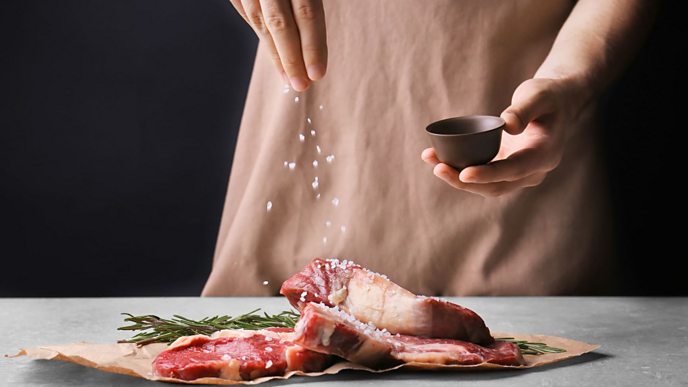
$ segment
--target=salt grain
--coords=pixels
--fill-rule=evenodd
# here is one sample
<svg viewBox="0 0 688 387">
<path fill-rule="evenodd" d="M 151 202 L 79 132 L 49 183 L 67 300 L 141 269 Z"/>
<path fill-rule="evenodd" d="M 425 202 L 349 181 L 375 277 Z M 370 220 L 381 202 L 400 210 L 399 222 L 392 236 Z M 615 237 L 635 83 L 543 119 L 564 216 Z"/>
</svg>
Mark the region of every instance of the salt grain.
<svg viewBox="0 0 688 387">
<path fill-rule="evenodd" d="M 268 212 L 271 211 L 273 205 L 271 201 L 268 201 L 266 205 L 266 209 Z"/>
<path fill-rule="evenodd" d="M 288 166 L 290 170 L 294 170 L 296 166 L 296 163 L 294 162 L 290 162 L 288 165 Z"/>
<path fill-rule="evenodd" d="M 305 135 L 301 133 L 299 135 L 299 141 L 303 143 L 305 140 Z"/>
<path fill-rule="evenodd" d="M 306 120 L 308 124 L 312 124 L 312 121 L 310 117 L 309 116 Z"/>
<path fill-rule="evenodd" d="M 316 136 L 316 131 L 313 129 L 311 129 L 310 132 L 311 136 Z"/>
<path fill-rule="evenodd" d="M 289 162 L 288 161 L 284 161 L 283 165 L 284 165 L 285 168 L 287 168 L 289 164 Z"/>
<path fill-rule="evenodd" d="M 312 164 L 314 168 L 317 168 L 319 164 L 317 160 L 313 160 Z"/>
<path fill-rule="evenodd" d="M 311 184 L 313 189 L 316 190 L 317 190 L 319 186 L 319 182 L 317 177 L 315 177 L 315 178 Z"/>
<path fill-rule="evenodd" d="M 319 200 L 321 196 L 321 195 L 319 192 L 316 196 L 316 200 Z"/>
<path fill-rule="evenodd" d="M 346 227 L 345 225 L 341 225 L 340 227 L 340 231 L 343 233 L 345 233 L 347 228 Z"/>
<path fill-rule="evenodd" d="M 297 95 L 294 99 L 294 102 L 297 103 L 298 103 L 300 99 Z"/>
<path fill-rule="evenodd" d="M 305 302 L 306 301 L 305 298 L 307 296 L 307 292 L 305 291 L 300 294 L 300 300 L 301 302 Z"/>
<path fill-rule="evenodd" d="M 269 285 L 269 281 L 266 280 L 261 283 L 265 286 Z"/>
<path fill-rule="evenodd" d="M 331 155 L 326 156 L 326 159 L 327 163 L 332 163 L 334 161 L 335 157 L 332 153 Z"/>
<path fill-rule="evenodd" d="M 271 352 L 273 351 L 272 347 L 269 347 L 269 346 L 265 348 L 266 353 L 267 352 Z"/>
<path fill-rule="evenodd" d="M 321 155 L 322 151 L 319 145 L 316 145 L 316 150 L 319 155 L 320 153 Z"/>
<path fill-rule="evenodd" d="M 330 226 L 331 228 L 332 222 L 329 220 L 328 220 L 325 222 L 325 226 L 329 228 Z"/>
<path fill-rule="evenodd" d="M 328 240 L 328 239 L 327 237 L 323 237 L 322 239 L 323 245 L 326 245 Z"/>
<path fill-rule="evenodd" d="M 273 340 L 272 337 L 268 336 L 265 336 L 265 341 L 269 341 L 268 342 Z"/>
<path fill-rule="evenodd" d="M 321 110 L 321 112 L 324 108 L 325 107 L 321 104 L 320 106 L 319 104 L 319 110 Z"/>
<path fill-rule="evenodd" d="M 269 360 L 266 362 L 265 369 L 269 369 L 273 364 L 274 363 L 270 360 Z"/>
<path fill-rule="evenodd" d="M 334 198 L 333 198 L 331 202 L 333 206 L 338 207 L 339 203 L 340 205 L 340 200 L 336 197 Z"/>
<path fill-rule="evenodd" d="M 223 354 L 221 358 L 221 360 L 226 361 L 228 361 L 232 359 L 230 355 L 226 354 Z"/>
</svg>

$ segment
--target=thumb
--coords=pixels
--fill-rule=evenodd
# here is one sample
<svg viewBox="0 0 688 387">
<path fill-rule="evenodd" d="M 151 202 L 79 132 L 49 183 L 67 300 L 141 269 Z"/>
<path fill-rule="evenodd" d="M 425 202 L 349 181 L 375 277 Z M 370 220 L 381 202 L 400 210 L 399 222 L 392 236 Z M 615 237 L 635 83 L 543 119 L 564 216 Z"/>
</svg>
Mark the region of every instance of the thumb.
<svg viewBox="0 0 688 387">
<path fill-rule="evenodd" d="M 532 79 L 523 83 L 516 89 L 512 98 L 512 104 L 501 113 L 501 118 L 505 120 L 506 124 L 504 129 L 508 134 L 516 135 L 523 132 L 529 123 L 553 111 L 554 105 L 554 99 L 547 81 L 542 80 Z"/>
</svg>

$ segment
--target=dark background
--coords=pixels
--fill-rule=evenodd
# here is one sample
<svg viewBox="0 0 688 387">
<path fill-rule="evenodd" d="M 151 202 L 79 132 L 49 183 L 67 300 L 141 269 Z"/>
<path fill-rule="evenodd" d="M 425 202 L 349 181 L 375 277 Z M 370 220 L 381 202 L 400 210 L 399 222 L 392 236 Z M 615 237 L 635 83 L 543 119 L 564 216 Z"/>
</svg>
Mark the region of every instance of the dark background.
<svg viewBox="0 0 688 387">
<path fill-rule="evenodd" d="M 198 295 L 209 272 L 236 138 L 257 40 L 226 0 L 186 0 L 50 1 L 16 0 L 0 2 L 0 290 L 0 296 L 75 296 Z M 667 2 L 645 46 L 625 75 L 604 98 L 603 109 L 609 176 L 613 194 L 619 258 L 623 261 L 625 284 L 622 295 L 688 294 L 686 255 L 683 250 L 684 195 L 677 186 L 686 177 L 681 161 L 684 102 L 678 85 L 685 81 L 686 62 L 678 59 L 679 40 L 684 34 L 680 12 Z"/>
</svg>

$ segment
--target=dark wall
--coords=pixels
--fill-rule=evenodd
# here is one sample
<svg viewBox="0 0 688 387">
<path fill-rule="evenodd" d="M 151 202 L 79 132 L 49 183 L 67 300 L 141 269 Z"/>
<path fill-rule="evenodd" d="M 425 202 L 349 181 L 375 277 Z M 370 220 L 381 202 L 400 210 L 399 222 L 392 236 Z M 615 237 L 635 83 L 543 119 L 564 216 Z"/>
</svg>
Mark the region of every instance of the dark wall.
<svg viewBox="0 0 688 387">
<path fill-rule="evenodd" d="M 237 132 L 257 41 L 226 0 L 185 1 L 181 0 L 53 1 L 18 0 L 0 2 L 2 40 L 0 91 L 3 98 L 0 119 L 0 254 L 3 266 L 0 295 L 23 296 L 199 294 L 209 271 Z"/>
<path fill-rule="evenodd" d="M 58 1 L 14 0 L 0 2 L 0 228 L 1 296 L 198 295 L 209 271 L 237 132 L 257 40 L 225 0 L 178 0 Z M 610 177 L 613 188 L 619 252 L 624 264 L 628 294 L 687 294 L 685 256 L 678 248 L 683 236 L 666 222 L 683 218 L 682 194 L 675 186 L 683 177 L 679 131 L 683 131 L 680 100 L 673 95 L 686 64 L 677 62 L 675 45 L 683 27 L 674 9 L 663 13 L 645 49 L 619 84 L 608 95 L 604 110 Z"/>
</svg>

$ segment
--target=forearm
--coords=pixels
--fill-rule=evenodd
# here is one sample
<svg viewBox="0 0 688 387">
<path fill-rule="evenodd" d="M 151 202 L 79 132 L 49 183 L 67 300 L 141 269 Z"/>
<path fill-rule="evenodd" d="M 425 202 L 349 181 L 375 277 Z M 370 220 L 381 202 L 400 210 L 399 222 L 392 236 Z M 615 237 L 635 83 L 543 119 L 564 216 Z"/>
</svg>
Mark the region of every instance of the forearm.
<svg viewBox="0 0 688 387">
<path fill-rule="evenodd" d="M 538 78 L 567 79 L 576 85 L 579 102 L 581 108 L 597 97 L 624 68 L 642 42 L 653 19 L 659 2 L 655 0 L 579 0 L 558 35 L 549 54 L 534 76 Z"/>
</svg>

